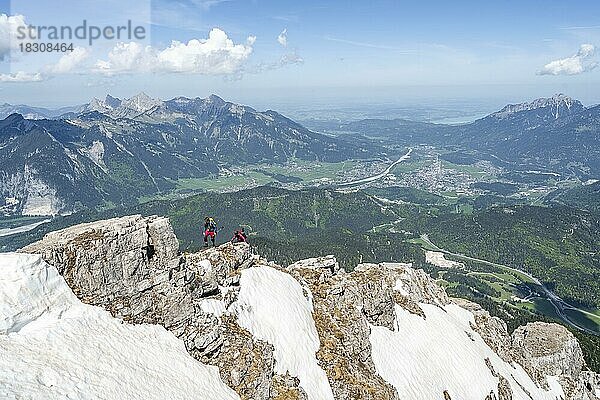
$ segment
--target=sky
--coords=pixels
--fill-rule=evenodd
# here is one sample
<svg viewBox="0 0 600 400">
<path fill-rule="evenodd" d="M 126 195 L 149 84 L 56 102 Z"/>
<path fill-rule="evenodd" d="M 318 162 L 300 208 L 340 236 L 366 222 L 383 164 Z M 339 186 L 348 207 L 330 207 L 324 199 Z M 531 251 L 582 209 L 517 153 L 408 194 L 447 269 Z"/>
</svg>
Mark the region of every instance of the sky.
<svg viewBox="0 0 600 400">
<path fill-rule="evenodd" d="M 36 0 L 24 2 L 0 0 L 0 102 L 56 107 L 87 102 L 93 97 L 115 96 L 128 97 L 140 92 L 165 99 L 177 96 L 204 97 L 214 93 L 226 99 L 267 108 L 281 104 L 311 105 L 396 103 L 403 104 L 451 99 L 492 99 L 517 102 L 562 92 L 580 99 L 586 104 L 600 103 L 600 75 L 598 47 L 600 43 L 600 1 L 406 1 L 402 0 L 338 1 L 188 0 L 116 1 L 65 0 L 60 3 Z M 88 39 L 17 38 L 19 26 L 80 26 L 85 19 L 87 26 L 115 28 L 128 23 L 144 28 L 144 38 L 98 39 L 90 43 Z M 36 52 L 24 53 L 19 46 L 29 43 L 73 44 L 73 51 L 45 53 Z"/>
</svg>

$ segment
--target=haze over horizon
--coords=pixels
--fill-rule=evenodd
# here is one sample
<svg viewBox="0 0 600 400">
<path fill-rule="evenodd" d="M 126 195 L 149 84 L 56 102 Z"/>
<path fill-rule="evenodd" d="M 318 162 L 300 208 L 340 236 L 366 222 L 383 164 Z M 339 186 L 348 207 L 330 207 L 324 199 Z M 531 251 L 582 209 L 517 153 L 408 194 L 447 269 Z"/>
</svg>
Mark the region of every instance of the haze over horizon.
<svg viewBox="0 0 600 400">
<path fill-rule="evenodd" d="M 415 3 L 404 1 L 378 1 L 350 4 L 334 1 L 323 2 L 227 1 L 186 0 L 182 1 L 155 0 L 123 4 L 113 0 L 98 6 L 92 2 L 67 0 L 63 7 L 70 9 L 68 16 L 44 2 L 19 3 L 2 0 L 0 4 L 0 31 L 7 32 L 22 24 L 38 26 L 79 26 L 84 19 L 91 25 L 118 26 L 130 20 L 148 32 L 144 40 L 98 40 L 91 46 L 84 40 L 73 40 L 76 52 L 21 54 L 14 36 L 0 44 L 0 102 L 52 107 L 80 104 L 109 93 L 123 98 L 141 91 L 163 99 L 179 96 L 204 97 L 214 93 L 226 99 L 260 108 L 382 104 L 411 105 L 460 99 L 473 102 L 482 101 L 493 106 L 564 93 L 589 105 L 599 103 L 600 75 L 596 47 L 600 38 L 600 5 L 587 1 L 557 3 L 512 1 L 492 4 L 471 1 Z"/>
</svg>

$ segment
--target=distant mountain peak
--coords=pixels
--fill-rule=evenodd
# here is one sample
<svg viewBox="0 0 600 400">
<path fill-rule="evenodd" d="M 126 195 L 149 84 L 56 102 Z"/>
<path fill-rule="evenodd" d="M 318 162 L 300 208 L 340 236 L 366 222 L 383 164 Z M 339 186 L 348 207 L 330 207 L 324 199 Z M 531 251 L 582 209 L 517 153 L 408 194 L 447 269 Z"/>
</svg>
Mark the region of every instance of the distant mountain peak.
<svg viewBox="0 0 600 400">
<path fill-rule="evenodd" d="M 122 102 L 122 100 L 118 98 L 114 97 L 109 94 L 107 94 L 105 98 L 104 103 L 108 106 L 113 107 L 111 108 L 116 108 L 120 106 Z"/>
<path fill-rule="evenodd" d="M 143 92 L 141 92 L 136 95 L 132 97 L 121 102 L 121 106 L 135 111 L 143 112 L 147 111 L 156 106 L 162 104 L 162 101 L 159 99 L 155 99 Z"/>
<path fill-rule="evenodd" d="M 225 103 L 225 100 L 218 96 L 219 95 L 212 94 L 206 98 L 205 101 L 208 102 L 216 103 L 220 104 L 221 103 Z"/>
<path fill-rule="evenodd" d="M 121 104 L 121 100 L 112 96 L 109 94 L 107 94 L 104 100 L 94 97 L 87 106 L 84 107 L 84 112 L 92 112 L 96 111 L 102 113 L 108 113 L 118 108 Z"/>
<path fill-rule="evenodd" d="M 574 99 L 569 96 L 562 93 L 555 93 L 551 98 L 551 99 L 560 101 L 565 100 L 573 101 Z"/>
<path fill-rule="evenodd" d="M 520 112 L 544 109 L 548 110 L 553 118 L 557 119 L 562 116 L 569 115 L 581 111 L 585 108 L 581 102 L 566 95 L 561 93 L 559 93 L 547 98 L 539 98 L 529 102 L 507 105 L 499 111 L 491 115 L 498 118 L 505 118 Z"/>
<path fill-rule="evenodd" d="M 31 129 L 36 126 L 35 122 L 31 120 L 26 119 L 22 114 L 18 113 L 13 113 L 4 119 L 0 121 L 0 130 L 11 128 L 15 128 L 21 131 L 25 132 Z"/>
<path fill-rule="evenodd" d="M 102 100 L 94 96 L 88 105 L 88 108 L 91 110 L 97 110 L 101 108 L 105 108 L 106 106 L 105 101 Z"/>
<path fill-rule="evenodd" d="M 91 102 L 82 109 L 84 113 L 94 112 L 94 111 L 113 117 L 113 118 L 124 117 L 145 112 L 163 103 L 161 100 L 153 98 L 143 92 L 141 92 L 136 95 L 127 99 L 122 100 L 109 94 L 107 94 L 104 100 L 93 98 Z"/>
<path fill-rule="evenodd" d="M 11 124 L 17 122 L 23 121 L 24 119 L 23 115 L 22 115 L 19 113 L 12 113 L 4 119 L 4 122 L 8 124 Z"/>
</svg>

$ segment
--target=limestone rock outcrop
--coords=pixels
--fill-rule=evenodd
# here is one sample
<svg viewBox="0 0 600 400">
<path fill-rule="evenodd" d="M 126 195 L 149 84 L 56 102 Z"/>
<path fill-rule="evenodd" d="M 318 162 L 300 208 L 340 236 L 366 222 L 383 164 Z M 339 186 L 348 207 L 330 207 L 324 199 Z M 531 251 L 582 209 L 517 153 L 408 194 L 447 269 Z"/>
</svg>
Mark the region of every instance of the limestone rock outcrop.
<svg viewBox="0 0 600 400">
<path fill-rule="evenodd" d="M 75 226 L 46 235 L 43 239 L 19 251 L 41 254 L 44 260 L 55 267 L 81 301 L 106 309 L 115 317 L 132 324 L 160 324 L 183 341 L 188 352 L 199 362 L 218 366 L 222 380 L 243 399 L 321 399 L 311 394 L 312 379 L 320 379 L 314 368 L 300 377 L 281 367 L 294 355 L 281 352 L 310 352 L 326 380 L 322 398 L 349 399 L 406 399 L 402 384 L 384 377 L 380 352 L 375 358 L 373 332 L 390 335 L 408 324 L 422 324 L 430 329 L 448 329 L 448 337 L 459 341 L 482 370 L 452 371 L 432 384 L 441 385 L 436 393 L 439 398 L 467 398 L 445 382 L 455 374 L 477 374 L 488 390 L 477 398 L 502 400 L 520 398 L 518 393 L 530 393 L 532 399 L 553 397 L 536 397 L 531 388 L 547 394 L 561 389 L 565 400 L 595 400 L 600 392 L 600 377 L 586 369 L 578 342 L 564 327 L 554 324 L 530 323 L 509 335 L 503 321 L 490 315 L 478 305 L 461 299 L 452 299 L 424 272 L 401 263 L 360 264 L 351 272 L 342 271 L 333 256 L 303 260 L 284 268 L 254 255 L 247 244 L 228 244 L 191 254 L 179 254 L 177 239 L 167 218 L 136 215 Z M 303 334 L 316 336 L 318 347 L 315 352 L 303 344 L 298 348 L 287 349 L 281 345 L 299 346 L 288 338 L 297 334 L 277 325 L 277 315 L 262 315 L 262 320 L 241 320 L 241 315 L 261 315 L 265 310 L 252 309 L 239 298 L 242 282 L 251 280 L 249 273 L 262 268 L 285 275 L 288 289 L 271 288 L 264 282 L 251 293 L 261 297 L 261 290 L 281 290 L 272 294 L 281 299 L 289 294 L 284 290 L 294 289 L 305 304 L 296 304 L 290 313 L 309 308 L 309 320 L 295 319 Z M 411 371 L 395 376 L 409 380 Z M 392 355 L 396 357 L 417 357 L 412 353 Z M 561 388 L 554 387 L 547 377 L 557 380 Z M 439 327 L 445 321 L 452 321 L 451 325 Z M 265 340 L 274 335 L 282 340 Z M 254 279 L 261 279 L 262 274 L 253 274 Z M 457 350 L 449 347 L 441 350 L 451 352 Z M 295 369 L 306 371 L 296 362 Z M 436 336 L 445 339 L 443 331 Z M 418 361 L 435 363 L 434 359 Z"/>
<path fill-rule="evenodd" d="M 219 366 L 223 380 L 244 399 L 268 399 L 272 388 L 273 370 L 273 351 L 270 345 L 255 339 L 235 322 L 235 318 L 219 318 L 202 308 L 201 300 L 221 292 L 220 287 L 231 288 L 230 298 L 234 295 L 240 269 L 248 267 L 256 260 L 245 243 L 235 246 L 230 244 L 198 254 L 178 255 L 178 243 L 168 219 L 154 216 L 148 217 L 135 215 L 75 226 L 48 234 L 40 241 L 23 248 L 21 252 L 41 254 L 45 261 L 56 267 L 77 296 L 85 303 L 105 308 L 115 317 L 131 323 L 146 323 L 162 325 L 183 340 L 190 354 L 201 361 Z"/>
<path fill-rule="evenodd" d="M 563 325 L 539 322 L 534 322 L 517 328 L 511 336 L 511 350 L 516 362 L 523 366 L 530 376 L 542 386 L 547 386 L 546 376 L 556 376 L 564 390 L 567 398 L 580 399 L 593 399 L 589 390 L 593 386 L 589 379 L 591 375 L 584 371 L 585 364 L 580 346 L 576 338 Z"/>
<path fill-rule="evenodd" d="M 471 325 L 476 332 L 481 335 L 486 344 L 491 348 L 504 360 L 508 362 L 512 362 L 511 344 L 506 323 L 499 318 L 492 316 L 478 304 L 462 298 L 453 298 L 452 302 L 471 312 L 475 318 Z"/>
</svg>

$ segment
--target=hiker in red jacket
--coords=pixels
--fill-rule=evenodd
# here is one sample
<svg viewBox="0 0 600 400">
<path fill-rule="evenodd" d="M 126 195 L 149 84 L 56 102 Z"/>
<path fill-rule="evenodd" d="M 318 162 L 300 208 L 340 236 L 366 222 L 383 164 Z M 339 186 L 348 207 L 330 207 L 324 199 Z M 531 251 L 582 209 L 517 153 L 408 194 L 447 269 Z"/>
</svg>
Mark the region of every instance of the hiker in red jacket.
<svg viewBox="0 0 600 400">
<path fill-rule="evenodd" d="M 208 241 L 210 237 L 213 247 L 216 245 L 217 225 L 214 219 L 210 217 L 206 216 L 204 222 L 205 220 L 204 227 L 204 246 L 208 246 L 209 244 Z"/>
<path fill-rule="evenodd" d="M 247 236 L 244 231 L 244 227 L 240 229 L 235 231 L 234 234 L 234 235 L 231 240 L 232 243 L 242 243 L 242 242 L 246 243 L 247 241 Z"/>
</svg>

